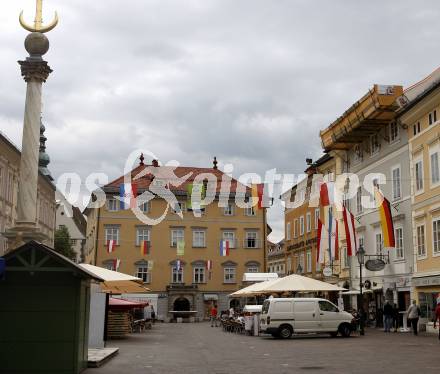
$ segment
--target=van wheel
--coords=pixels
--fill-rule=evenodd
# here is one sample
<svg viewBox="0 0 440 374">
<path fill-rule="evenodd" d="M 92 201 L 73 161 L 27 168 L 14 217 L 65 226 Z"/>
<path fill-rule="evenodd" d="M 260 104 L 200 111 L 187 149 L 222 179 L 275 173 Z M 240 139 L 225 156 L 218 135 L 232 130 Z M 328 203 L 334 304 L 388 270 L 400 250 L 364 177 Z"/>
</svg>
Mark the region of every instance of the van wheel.
<svg viewBox="0 0 440 374">
<path fill-rule="evenodd" d="M 281 325 L 279 329 L 279 334 L 280 338 L 285 339 L 287 339 L 291 337 L 292 335 L 292 328 L 288 325 Z"/>
<path fill-rule="evenodd" d="M 271 335 L 273 336 L 271 337 L 278 338 L 280 337 L 279 333 L 272 333 Z"/>
<path fill-rule="evenodd" d="M 349 325 L 347 324 L 343 324 L 339 327 L 339 331 L 342 337 L 346 337 L 346 338 L 350 336 L 351 334 L 351 329 Z"/>
</svg>

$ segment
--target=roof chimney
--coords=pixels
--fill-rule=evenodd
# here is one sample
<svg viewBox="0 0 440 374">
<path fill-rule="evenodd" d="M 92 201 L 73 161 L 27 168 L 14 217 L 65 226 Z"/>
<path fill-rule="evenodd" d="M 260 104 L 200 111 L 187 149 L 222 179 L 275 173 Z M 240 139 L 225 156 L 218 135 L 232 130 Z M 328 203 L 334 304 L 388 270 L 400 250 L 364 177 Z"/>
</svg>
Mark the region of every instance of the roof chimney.
<svg viewBox="0 0 440 374">
<path fill-rule="evenodd" d="M 218 168 L 218 162 L 216 156 L 214 156 L 213 165 L 213 169 L 217 170 Z"/>
<path fill-rule="evenodd" d="M 152 159 L 152 165 L 155 167 L 159 167 L 159 163 L 158 160 L 154 159 L 153 161 Z"/>
</svg>

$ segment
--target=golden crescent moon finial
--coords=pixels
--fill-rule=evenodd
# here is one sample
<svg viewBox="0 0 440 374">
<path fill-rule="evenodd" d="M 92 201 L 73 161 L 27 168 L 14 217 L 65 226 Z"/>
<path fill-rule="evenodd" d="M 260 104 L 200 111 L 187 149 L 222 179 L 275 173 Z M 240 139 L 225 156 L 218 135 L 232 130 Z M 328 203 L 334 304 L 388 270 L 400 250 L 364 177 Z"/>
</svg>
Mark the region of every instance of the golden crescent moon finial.
<svg viewBox="0 0 440 374">
<path fill-rule="evenodd" d="M 45 33 L 50 31 L 56 27 L 59 21 L 57 12 L 55 12 L 55 16 L 51 23 L 43 27 L 42 10 L 42 0 L 36 0 L 36 14 L 34 23 L 33 27 L 25 22 L 24 17 L 23 11 L 21 11 L 19 18 L 19 22 L 24 29 L 31 32 L 36 32 Z"/>
</svg>

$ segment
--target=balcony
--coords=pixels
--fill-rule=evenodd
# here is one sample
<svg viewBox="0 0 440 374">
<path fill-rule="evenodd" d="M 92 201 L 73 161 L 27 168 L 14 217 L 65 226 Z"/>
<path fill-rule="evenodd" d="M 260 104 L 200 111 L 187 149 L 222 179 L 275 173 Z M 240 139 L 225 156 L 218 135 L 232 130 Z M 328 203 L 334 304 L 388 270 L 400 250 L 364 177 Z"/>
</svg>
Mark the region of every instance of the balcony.
<svg viewBox="0 0 440 374">
<path fill-rule="evenodd" d="M 326 151 L 337 149 L 346 150 L 361 142 L 366 138 L 376 133 L 382 128 L 390 123 L 396 117 L 397 104 L 396 99 L 402 95 L 403 91 L 402 86 L 391 86 L 375 85 L 372 89 L 353 105 L 340 117 L 327 128 L 320 133 L 323 147 Z"/>
</svg>

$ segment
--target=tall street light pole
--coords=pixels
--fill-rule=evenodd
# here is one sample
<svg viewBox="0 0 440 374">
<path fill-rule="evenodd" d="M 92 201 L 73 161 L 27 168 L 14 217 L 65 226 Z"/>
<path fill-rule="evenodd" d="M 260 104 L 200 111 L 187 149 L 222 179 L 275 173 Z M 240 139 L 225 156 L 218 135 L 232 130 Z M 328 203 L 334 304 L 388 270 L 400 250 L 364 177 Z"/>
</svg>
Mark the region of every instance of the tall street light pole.
<svg viewBox="0 0 440 374">
<path fill-rule="evenodd" d="M 364 323 L 364 319 L 365 313 L 364 315 L 363 298 L 363 283 L 362 272 L 365 261 L 365 251 L 362 245 L 361 245 L 358 250 L 356 254 L 360 268 L 359 278 L 360 280 L 360 304 L 361 302 L 360 309 L 360 335 L 365 335 Z"/>
</svg>

